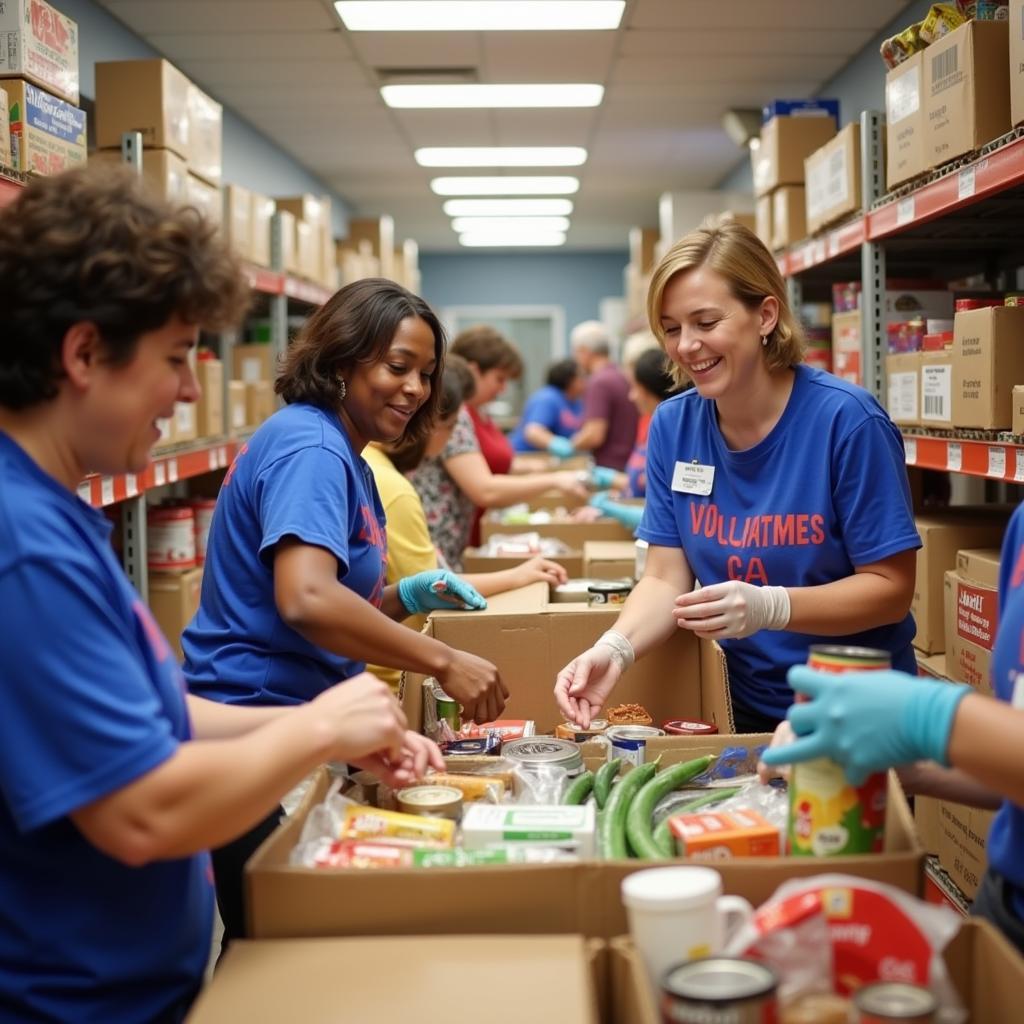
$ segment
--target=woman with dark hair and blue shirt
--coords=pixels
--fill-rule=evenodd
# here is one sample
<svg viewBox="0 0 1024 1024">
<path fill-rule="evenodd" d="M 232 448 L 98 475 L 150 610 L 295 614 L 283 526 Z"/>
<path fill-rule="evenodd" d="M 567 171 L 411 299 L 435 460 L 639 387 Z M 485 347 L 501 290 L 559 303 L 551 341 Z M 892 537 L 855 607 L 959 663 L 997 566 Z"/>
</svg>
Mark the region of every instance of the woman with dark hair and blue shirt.
<svg viewBox="0 0 1024 1024">
<path fill-rule="evenodd" d="M 545 384 L 528 398 L 519 422 L 510 439 L 514 451 L 520 453 L 545 451 L 560 458 L 568 458 L 575 454 L 570 438 L 580 427 L 585 381 L 579 366 L 574 359 L 565 359 L 550 365 Z"/>
</svg>

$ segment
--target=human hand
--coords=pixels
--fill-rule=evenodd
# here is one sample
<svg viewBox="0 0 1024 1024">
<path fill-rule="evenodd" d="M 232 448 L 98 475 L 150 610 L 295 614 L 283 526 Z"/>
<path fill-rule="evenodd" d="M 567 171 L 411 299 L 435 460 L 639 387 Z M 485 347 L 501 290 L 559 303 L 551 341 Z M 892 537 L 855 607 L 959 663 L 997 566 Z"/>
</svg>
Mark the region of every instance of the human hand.
<svg viewBox="0 0 1024 1024">
<path fill-rule="evenodd" d="M 871 773 L 925 758 L 946 765 L 950 735 L 959 703 L 971 691 L 967 685 L 943 683 L 894 671 L 835 674 L 817 672 L 803 665 L 790 668 L 787 679 L 794 690 L 813 699 L 792 706 L 787 717 L 797 737 L 789 746 L 773 746 L 764 752 L 763 761 L 769 766 L 827 757 L 841 764 L 850 783 L 858 786 Z"/>
<path fill-rule="evenodd" d="M 598 509 L 590 504 L 573 509 L 570 515 L 571 520 L 575 522 L 582 522 L 586 523 L 595 522 L 602 517 L 602 512 Z"/>
<path fill-rule="evenodd" d="M 551 473 L 551 487 L 567 496 L 579 499 L 587 499 L 589 492 L 584 482 L 587 477 L 581 472 L 566 470 Z"/>
<path fill-rule="evenodd" d="M 788 781 L 790 776 L 790 770 L 788 765 L 770 766 L 762 759 L 758 761 L 757 770 L 758 777 L 761 784 L 768 784 L 772 778 L 781 778 Z M 787 718 L 778 724 L 774 732 L 768 749 L 789 745 L 795 740 L 796 736 Z"/>
<path fill-rule="evenodd" d="M 522 587 L 534 582 L 545 582 L 553 586 L 564 584 L 568 578 L 568 573 L 561 565 L 540 555 L 536 555 L 522 563 L 511 571 L 515 587 Z"/>
<path fill-rule="evenodd" d="M 491 662 L 465 651 L 453 650 L 451 663 L 443 673 L 438 673 L 438 680 L 446 693 L 461 704 L 464 718 L 479 723 L 497 720 L 503 711 L 509 692 L 501 679 L 497 669 Z"/>
<path fill-rule="evenodd" d="M 690 629 L 700 636 L 714 639 L 747 637 L 763 629 L 778 630 L 785 629 L 789 622 L 791 613 L 789 596 L 784 587 L 756 586 L 735 579 L 721 583 L 710 585 L 677 597 L 673 614 L 679 627 Z"/>
<path fill-rule="evenodd" d="M 608 467 L 596 466 L 590 470 L 590 482 L 592 486 L 600 490 L 606 490 L 615 486 L 621 474 Z"/>
<path fill-rule="evenodd" d="M 557 705 L 566 719 L 585 729 L 589 728 L 591 721 L 597 717 L 624 670 L 624 663 L 611 646 L 599 642 L 573 660 L 558 673 L 554 690 Z"/>
<path fill-rule="evenodd" d="M 589 501 L 590 506 L 599 510 L 602 515 L 614 519 L 633 531 L 638 528 L 643 516 L 644 506 L 623 504 L 614 500 L 606 490 L 592 496 Z"/>
<path fill-rule="evenodd" d="M 553 434 L 546 447 L 547 452 L 560 459 L 564 459 L 572 457 L 576 453 L 571 441 L 567 438 Z"/>
<path fill-rule="evenodd" d="M 320 726 L 328 731 L 332 746 L 328 759 L 356 763 L 367 758 L 378 758 L 397 764 L 402 760 L 407 722 L 400 705 L 387 684 L 369 672 L 363 672 L 322 692 L 307 706 L 311 715 L 315 715 Z"/>
<path fill-rule="evenodd" d="M 423 778 L 429 766 L 441 772 L 445 770 L 443 755 L 437 745 L 426 737 L 407 729 L 399 761 L 392 763 L 386 756 L 375 754 L 350 762 L 370 772 L 392 788 L 397 789 L 414 784 Z"/>
<path fill-rule="evenodd" d="M 426 571 L 398 580 L 398 598 L 410 614 L 425 613 L 434 610 L 479 610 L 485 608 L 487 603 L 474 587 L 448 570 L 439 569 Z"/>
</svg>

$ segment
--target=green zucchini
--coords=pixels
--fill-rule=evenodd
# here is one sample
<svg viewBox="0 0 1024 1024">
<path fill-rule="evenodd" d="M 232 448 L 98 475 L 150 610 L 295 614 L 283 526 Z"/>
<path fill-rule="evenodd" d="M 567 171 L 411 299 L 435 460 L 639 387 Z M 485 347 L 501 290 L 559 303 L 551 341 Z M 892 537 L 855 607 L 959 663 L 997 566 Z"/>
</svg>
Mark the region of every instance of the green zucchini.
<svg viewBox="0 0 1024 1024">
<path fill-rule="evenodd" d="M 661 821 L 654 829 L 653 838 L 655 845 L 661 850 L 665 857 L 671 858 L 678 855 L 677 844 L 669 825 L 670 819 L 678 815 L 692 813 L 706 806 L 722 802 L 730 798 L 740 791 L 740 787 L 711 789 L 706 793 L 687 802 L 676 806 Z"/>
<path fill-rule="evenodd" d="M 714 759 L 711 755 L 675 765 L 647 780 L 630 804 L 625 823 L 625 834 L 631 848 L 638 857 L 650 859 L 666 859 L 664 852 L 654 841 L 652 834 L 652 817 L 657 802 L 668 793 L 705 771 Z"/>
<path fill-rule="evenodd" d="M 574 779 L 563 795 L 562 804 L 567 805 L 578 805 L 583 803 L 592 790 L 594 783 L 594 773 L 586 771 Z"/>
<path fill-rule="evenodd" d="M 607 802 L 613 781 L 620 771 L 622 764 L 622 758 L 615 758 L 605 763 L 596 773 L 593 789 L 598 808 L 603 809 Z"/>
<path fill-rule="evenodd" d="M 657 773 L 658 761 L 634 767 L 612 790 L 605 807 L 598 836 L 598 854 L 603 859 L 624 859 L 628 856 L 625 828 L 626 818 L 630 804 L 636 794 Z"/>
</svg>

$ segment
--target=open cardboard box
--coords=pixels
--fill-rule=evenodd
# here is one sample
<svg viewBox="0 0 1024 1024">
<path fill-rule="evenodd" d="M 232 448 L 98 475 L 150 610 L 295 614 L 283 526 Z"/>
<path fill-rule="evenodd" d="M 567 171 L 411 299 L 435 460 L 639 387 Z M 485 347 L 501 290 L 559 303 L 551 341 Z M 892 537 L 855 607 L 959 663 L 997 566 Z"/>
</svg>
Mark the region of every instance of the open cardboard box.
<svg viewBox="0 0 1024 1024">
<path fill-rule="evenodd" d="M 552 537 L 563 541 L 570 549 L 581 550 L 585 541 L 606 540 L 633 540 L 633 532 L 616 520 L 604 516 L 592 522 L 577 522 L 569 520 L 545 523 L 511 524 L 502 523 L 493 512 L 481 520 L 481 542 L 487 542 L 491 536 L 531 532 L 535 532 L 544 537 Z"/>
<path fill-rule="evenodd" d="M 533 555 L 495 556 L 486 554 L 482 548 L 466 548 L 462 555 L 463 574 L 483 573 L 516 568 Z M 570 579 L 583 577 L 583 555 L 581 550 L 572 550 L 568 554 L 562 555 L 545 556 L 558 563 L 564 567 Z"/>
<path fill-rule="evenodd" d="M 1019 1020 L 1020 994 L 1024 989 L 1024 960 L 997 929 L 984 920 L 969 919 L 944 951 L 944 959 L 952 981 L 969 1013 L 969 1020 L 978 1024 Z M 609 963 L 611 990 L 611 1020 L 639 1024 L 658 1024 L 661 1020 L 642 962 L 631 940 L 623 935 L 610 942 Z"/>
</svg>

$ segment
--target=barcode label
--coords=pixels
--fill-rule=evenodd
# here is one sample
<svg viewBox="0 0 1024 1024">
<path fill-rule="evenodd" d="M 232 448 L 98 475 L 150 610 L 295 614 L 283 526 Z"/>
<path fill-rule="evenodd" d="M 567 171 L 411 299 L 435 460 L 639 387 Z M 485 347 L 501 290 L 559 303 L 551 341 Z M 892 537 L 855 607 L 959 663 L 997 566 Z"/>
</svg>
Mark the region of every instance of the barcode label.
<svg viewBox="0 0 1024 1024">
<path fill-rule="evenodd" d="M 1001 478 L 1005 475 L 1006 469 L 1006 448 L 994 446 L 988 446 L 988 458 L 987 475 Z"/>
<path fill-rule="evenodd" d="M 942 395 L 926 395 L 923 397 L 925 414 L 930 418 L 934 418 L 945 419 L 945 403 Z"/>
<path fill-rule="evenodd" d="M 917 461 L 917 442 L 916 438 L 904 437 L 905 457 L 905 461 L 907 465 L 914 465 Z"/>
<path fill-rule="evenodd" d="M 897 226 L 902 226 L 914 220 L 915 216 L 915 197 L 912 195 L 900 200 L 897 204 L 897 209 L 896 216 Z"/>
<path fill-rule="evenodd" d="M 976 188 L 976 168 L 971 166 L 960 170 L 958 177 L 958 199 L 963 200 L 974 196 Z"/>
<path fill-rule="evenodd" d="M 958 70 L 958 43 L 931 58 L 932 76 L 933 81 L 955 74 Z"/>
<path fill-rule="evenodd" d="M 958 442 L 949 442 L 947 446 L 947 470 L 955 472 L 959 472 L 962 468 L 962 445 Z"/>
<path fill-rule="evenodd" d="M 949 422 L 951 415 L 952 374 L 952 365 L 922 366 L 921 398 L 922 419 L 935 422 Z"/>
</svg>

